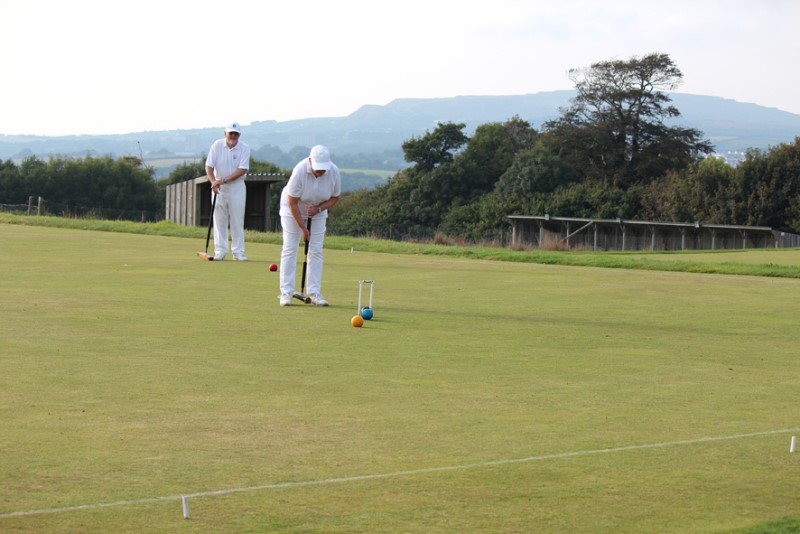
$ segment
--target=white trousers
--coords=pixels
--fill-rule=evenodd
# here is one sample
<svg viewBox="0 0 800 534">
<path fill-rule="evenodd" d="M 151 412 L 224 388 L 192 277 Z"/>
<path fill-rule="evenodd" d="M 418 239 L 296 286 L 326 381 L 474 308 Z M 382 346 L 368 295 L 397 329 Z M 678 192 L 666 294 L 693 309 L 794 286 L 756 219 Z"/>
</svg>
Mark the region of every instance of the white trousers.
<svg viewBox="0 0 800 534">
<path fill-rule="evenodd" d="M 226 189 L 223 185 L 223 190 L 219 193 L 214 213 L 213 231 L 214 235 L 214 249 L 215 255 L 228 255 L 228 232 L 229 226 L 233 253 L 236 257 L 245 255 L 244 228 L 244 220 L 246 200 L 246 189 L 242 187 Z M 212 204 L 215 197 L 212 192 Z"/>
<path fill-rule="evenodd" d="M 281 255 L 280 278 L 280 293 L 294 293 L 295 287 L 298 249 L 303 236 L 302 231 L 292 216 L 282 216 L 281 221 L 283 236 L 283 246 Z M 326 218 L 312 220 L 307 267 L 306 294 L 320 294 L 323 268 L 323 245 L 326 229 Z"/>
</svg>

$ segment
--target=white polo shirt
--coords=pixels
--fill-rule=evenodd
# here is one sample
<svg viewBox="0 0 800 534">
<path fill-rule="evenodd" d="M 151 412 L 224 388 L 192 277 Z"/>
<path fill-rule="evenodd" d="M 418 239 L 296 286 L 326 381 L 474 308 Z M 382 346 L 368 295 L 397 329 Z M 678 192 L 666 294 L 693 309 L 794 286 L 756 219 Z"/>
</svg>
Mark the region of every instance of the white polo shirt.
<svg viewBox="0 0 800 534">
<path fill-rule="evenodd" d="M 298 207 L 305 217 L 308 205 L 316 205 L 333 197 L 341 196 L 341 181 L 339 169 L 335 164 L 331 163 L 331 168 L 318 178 L 313 174 L 309 158 L 305 158 L 295 166 L 287 184 L 282 191 L 280 202 L 280 216 L 292 216 L 288 203 L 288 195 L 299 199 Z M 328 210 L 325 210 L 313 217 L 318 218 L 327 218 Z"/>
<path fill-rule="evenodd" d="M 214 168 L 215 177 L 218 179 L 223 179 L 239 169 L 249 170 L 250 149 L 248 145 L 240 141 L 232 148 L 228 148 L 225 137 L 214 142 L 209 151 L 206 161 L 206 165 Z M 246 174 L 239 179 L 222 186 L 233 190 L 246 188 L 245 183 Z"/>
</svg>

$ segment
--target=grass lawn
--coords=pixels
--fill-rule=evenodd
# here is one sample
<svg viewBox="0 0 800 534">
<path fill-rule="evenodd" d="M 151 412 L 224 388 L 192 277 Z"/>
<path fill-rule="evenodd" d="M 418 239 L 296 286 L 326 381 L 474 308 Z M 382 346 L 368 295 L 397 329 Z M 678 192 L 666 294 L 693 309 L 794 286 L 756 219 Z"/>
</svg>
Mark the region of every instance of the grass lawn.
<svg viewBox="0 0 800 534">
<path fill-rule="evenodd" d="M 774 266 L 800 266 L 800 249 L 753 249 L 751 250 L 729 250 L 707 251 L 664 252 L 658 253 L 629 253 L 627 257 L 634 258 L 661 261 L 673 261 L 678 258 L 688 261 L 702 263 L 717 263 Z"/>
<path fill-rule="evenodd" d="M 363 174 L 380 178 L 383 180 L 386 180 L 399 172 L 395 170 L 371 169 L 364 169 L 344 168 L 340 168 L 340 171 L 344 173 L 354 173 Z"/>
<path fill-rule="evenodd" d="M 791 435 L 800 435 L 797 386 L 800 306 L 799 279 L 553 265 L 417 254 L 367 252 L 343 245 L 326 250 L 324 293 L 331 307 L 278 307 L 278 276 L 266 268 L 280 256 L 277 242 L 248 242 L 249 262 L 203 262 L 194 257 L 206 240 L 176 237 L 1 224 L 0 331 L 0 532 L 792 532 L 798 524 L 798 455 L 788 453 Z M 375 318 L 360 329 L 349 326 L 355 311 L 359 279 L 375 279 Z M 191 520 L 182 519 L 180 499 L 189 494 Z"/>
</svg>

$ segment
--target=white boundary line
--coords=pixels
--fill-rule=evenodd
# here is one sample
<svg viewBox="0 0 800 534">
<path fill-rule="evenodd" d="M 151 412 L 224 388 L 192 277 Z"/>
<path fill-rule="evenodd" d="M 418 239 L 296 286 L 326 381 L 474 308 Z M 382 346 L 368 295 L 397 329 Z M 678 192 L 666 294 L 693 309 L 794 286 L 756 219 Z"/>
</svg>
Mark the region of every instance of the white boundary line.
<svg viewBox="0 0 800 534">
<path fill-rule="evenodd" d="M 154 503 L 176 500 L 181 501 L 186 498 L 226 495 L 272 489 L 303 487 L 399 477 L 448 471 L 462 470 L 502 465 L 569 458 L 598 454 L 603 454 L 709 442 L 731 440 L 796 432 L 800 431 L 800 428 L 783 429 L 726 436 L 706 437 L 666 442 L 625 446 L 619 447 L 562 453 L 451 466 L 425 468 L 387 473 L 354 476 L 326 479 L 269 484 L 254 486 L 167 496 L 73 506 L 6 513 L 0 514 L 0 519 L 75 511 Z"/>
</svg>

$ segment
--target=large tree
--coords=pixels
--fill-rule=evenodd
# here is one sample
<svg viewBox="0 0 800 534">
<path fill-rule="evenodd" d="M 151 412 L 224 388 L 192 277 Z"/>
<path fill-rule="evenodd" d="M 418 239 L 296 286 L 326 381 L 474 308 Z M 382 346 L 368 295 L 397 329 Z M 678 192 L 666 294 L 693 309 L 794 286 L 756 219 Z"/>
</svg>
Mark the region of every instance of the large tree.
<svg viewBox="0 0 800 534">
<path fill-rule="evenodd" d="M 711 151 L 713 146 L 702 139 L 702 133 L 698 130 L 667 124 L 668 120 L 678 118 L 681 114 L 672 104 L 667 92 L 675 89 L 682 81 L 682 73 L 667 54 L 653 53 L 640 58 L 634 57 L 626 61 L 614 60 L 595 63 L 588 68 L 569 70 L 570 79 L 575 83 L 577 94 L 559 118 L 545 124 L 551 142 L 586 178 L 607 181 L 621 187 L 652 180 L 664 175 L 668 170 L 685 167 L 702 155 Z"/>
<path fill-rule="evenodd" d="M 462 131 L 465 127 L 464 123 L 445 122 L 440 124 L 431 132 L 427 132 L 419 137 L 414 136 L 402 144 L 405 160 L 409 162 L 415 162 L 419 170 L 424 172 L 432 170 L 440 164 L 451 162 L 456 151 L 468 141 L 468 137 Z"/>
<path fill-rule="evenodd" d="M 415 194 L 418 202 L 431 206 L 433 217 L 423 222 L 433 227 L 438 225 L 445 213 L 454 207 L 470 203 L 493 190 L 499 178 L 513 162 L 518 152 L 532 146 L 537 136 L 536 130 L 531 127 L 529 123 L 516 116 L 504 123 L 489 123 L 478 126 L 473 136 L 468 139 L 466 147 L 455 156 L 451 162 L 441 164 L 435 168 L 422 174 Z"/>
<path fill-rule="evenodd" d="M 734 211 L 735 205 L 734 168 L 721 159 L 710 157 L 693 164 L 686 169 L 670 171 L 663 177 L 652 182 L 642 189 L 640 210 L 636 215 L 640 219 L 681 222 L 699 221 L 710 224 L 735 224 Z"/>
<path fill-rule="evenodd" d="M 800 230 L 800 137 L 796 137 L 793 143 L 787 143 L 772 147 L 766 152 L 756 149 L 749 150 L 746 157 L 736 168 L 734 178 L 737 197 L 735 219 L 736 224 L 769 226 L 775 228 L 790 228 L 794 231 Z"/>
</svg>

